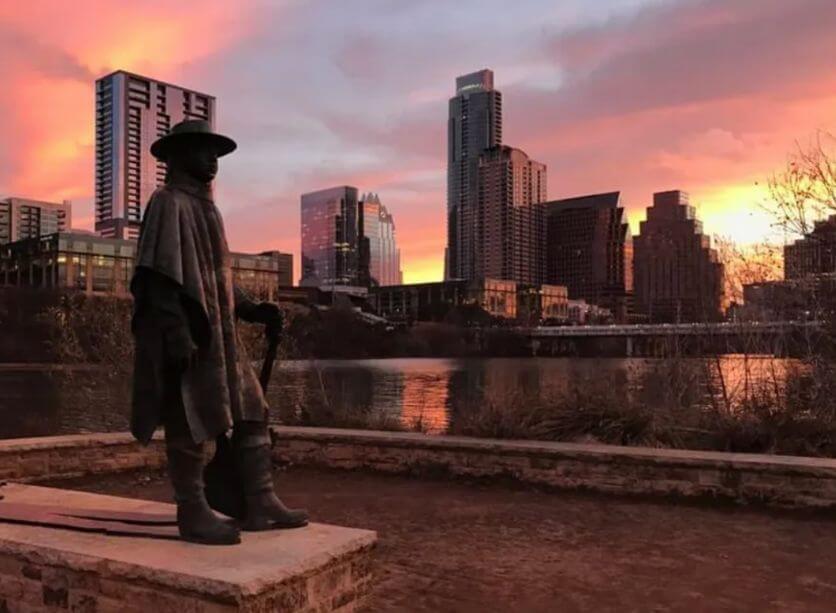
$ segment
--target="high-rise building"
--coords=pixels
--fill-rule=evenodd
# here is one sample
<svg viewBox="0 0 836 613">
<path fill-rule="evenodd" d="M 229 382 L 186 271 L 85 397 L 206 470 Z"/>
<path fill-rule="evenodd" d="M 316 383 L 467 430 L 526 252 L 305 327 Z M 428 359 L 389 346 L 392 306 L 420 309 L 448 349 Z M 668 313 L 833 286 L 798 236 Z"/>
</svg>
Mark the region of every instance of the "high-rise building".
<svg viewBox="0 0 836 613">
<path fill-rule="evenodd" d="M 35 238 L 45 235 L 69 230 L 72 222 L 72 206 L 70 201 L 64 200 L 61 204 L 16 197 L 11 197 L 0 200 L 0 245 L 30 238 Z"/>
<path fill-rule="evenodd" d="M 652 322 L 694 322 L 720 319 L 722 307 L 724 268 L 711 244 L 710 237 L 704 234 L 686 193 L 676 190 L 654 193 L 652 206 L 647 208 L 646 220 L 641 222 L 639 235 L 634 238 L 634 272 L 636 309 Z"/>
<path fill-rule="evenodd" d="M 143 209 L 155 189 L 164 183 L 166 170 L 165 164 L 155 159 L 150 152 L 150 145 L 178 122 L 188 119 L 201 119 L 209 121 L 214 127 L 215 113 L 215 97 L 123 71 L 117 71 L 96 80 L 96 121 L 95 230 L 104 237 L 137 239 Z"/>
<path fill-rule="evenodd" d="M 359 283 L 365 286 L 378 286 L 397 285 L 402 283 L 402 274 L 400 266 L 400 252 L 395 241 L 395 227 L 393 217 L 381 203 L 378 194 L 368 193 L 363 196 L 359 203 L 358 214 L 359 254 Z"/>
<path fill-rule="evenodd" d="M 300 285 L 322 287 L 338 285 L 357 285 L 359 268 L 358 229 L 358 189 L 350 186 L 341 186 L 309 193 L 301 195 L 301 245 L 302 267 Z"/>
<path fill-rule="evenodd" d="M 544 243 L 545 235 L 541 203 L 547 199 L 546 166 L 529 158 L 522 150 L 500 145 L 485 150 L 479 158 L 477 172 L 477 198 L 475 208 L 466 210 L 460 218 L 469 226 L 474 227 L 473 244 L 468 254 L 471 279 L 494 278 L 529 284 L 541 284 L 544 278 Z"/>
<path fill-rule="evenodd" d="M 544 204 L 546 232 L 546 283 L 568 286 L 569 299 L 580 300 L 608 309 L 619 323 L 626 320 L 633 287 L 633 242 L 625 211 L 621 205 L 619 191 L 550 201 Z"/>
<path fill-rule="evenodd" d="M 493 72 L 486 69 L 456 78 L 456 95 L 449 100 L 447 188 L 448 237 L 445 258 L 445 278 L 450 279 L 460 278 L 469 279 L 475 278 L 476 228 L 475 210 L 477 206 L 479 157 L 484 150 L 502 144 L 502 97 L 500 92 L 494 89 Z"/>
<path fill-rule="evenodd" d="M 836 272 L 836 214 L 827 219 L 816 222 L 812 232 L 784 247 L 784 274 L 786 279 L 800 279 L 810 276 Z"/>
</svg>

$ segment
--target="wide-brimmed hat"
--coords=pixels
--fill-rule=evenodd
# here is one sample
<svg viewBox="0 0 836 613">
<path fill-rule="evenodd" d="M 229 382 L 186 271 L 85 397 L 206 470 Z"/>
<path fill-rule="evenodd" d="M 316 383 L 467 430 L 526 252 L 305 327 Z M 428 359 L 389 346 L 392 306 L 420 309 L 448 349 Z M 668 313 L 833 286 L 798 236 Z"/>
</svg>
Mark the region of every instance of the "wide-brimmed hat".
<svg viewBox="0 0 836 613">
<path fill-rule="evenodd" d="M 168 134 L 155 141 L 150 148 L 152 155 L 158 159 L 165 161 L 173 145 L 180 142 L 191 140 L 205 141 L 214 147 L 219 157 L 229 154 L 237 148 L 237 144 L 229 137 L 214 132 L 207 120 L 185 120 L 174 125 Z"/>
</svg>

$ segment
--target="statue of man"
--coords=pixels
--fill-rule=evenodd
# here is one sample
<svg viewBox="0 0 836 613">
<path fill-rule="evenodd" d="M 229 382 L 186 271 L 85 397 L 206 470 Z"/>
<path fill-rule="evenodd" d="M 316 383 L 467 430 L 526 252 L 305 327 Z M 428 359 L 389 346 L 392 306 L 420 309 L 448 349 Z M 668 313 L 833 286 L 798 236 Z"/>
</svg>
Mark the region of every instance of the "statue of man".
<svg viewBox="0 0 836 613">
<path fill-rule="evenodd" d="M 212 131 L 208 121 L 187 120 L 175 125 L 168 134 L 154 142 L 150 152 L 168 165 L 166 184 L 154 192 L 144 213 L 131 289 L 135 299 L 132 325 L 136 349 L 131 430 L 138 440 L 147 444 L 158 425 L 164 424 L 168 469 L 175 495 L 179 533 L 184 540 L 207 544 L 235 544 L 241 541 L 238 527 L 214 514 L 205 498 L 203 478 L 205 442 L 232 430 L 232 446 L 246 502 L 246 516 L 241 527 L 246 530 L 301 527 L 308 522 L 305 511 L 289 509 L 274 495 L 266 400 L 237 334 L 235 317 L 275 327 L 281 325 L 281 311 L 276 303 L 255 303 L 233 285 L 229 251 L 219 210 L 213 201 L 212 182 L 218 170 L 218 158 L 235 150 L 235 141 Z"/>
</svg>

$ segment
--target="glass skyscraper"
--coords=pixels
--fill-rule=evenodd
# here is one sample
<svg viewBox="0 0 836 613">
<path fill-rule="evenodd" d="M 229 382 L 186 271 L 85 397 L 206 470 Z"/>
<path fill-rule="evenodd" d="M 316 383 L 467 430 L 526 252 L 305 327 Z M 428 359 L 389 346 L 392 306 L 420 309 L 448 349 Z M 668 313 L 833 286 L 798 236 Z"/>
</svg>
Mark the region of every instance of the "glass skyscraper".
<svg viewBox="0 0 836 613">
<path fill-rule="evenodd" d="M 215 110 L 215 97 L 124 71 L 117 71 L 96 80 L 96 118 L 95 231 L 105 237 L 137 239 L 143 210 L 155 188 L 164 183 L 166 166 L 151 155 L 150 146 L 159 137 L 166 134 L 174 124 L 187 119 L 207 119 L 214 128 Z"/>
<path fill-rule="evenodd" d="M 395 224 L 392 216 L 381 202 L 377 194 L 370 193 L 364 195 L 359 205 L 358 219 L 360 238 L 360 284 L 368 286 L 380 286 L 397 285 L 402 283 L 402 274 L 400 266 L 400 252 L 395 241 Z"/>
<path fill-rule="evenodd" d="M 477 232 L 478 182 L 479 157 L 484 150 L 502 144 L 502 97 L 500 92 L 494 89 L 493 71 L 486 69 L 456 78 L 456 95 L 449 100 L 447 190 L 448 237 L 445 258 L 445 279 L 473 279 L 476 275 Z"/>
<path fill-rule="evenodd" d="M 620 191 L 555 200 L 544 204 L 546 235 L 546 278 L 548 283 L 568 286 L 569 299 L 581 300 L 610 310 L 617 322 L 626 322 L 633 289 L 633 241 L 625 211 L 621 204 Z"/>
<path fill-rule="evenodd" d="M 358 285 L 359 260 L 358 229 L 358 189 L 350 186 L 341 186 L 309 193 L 301 195 L 301 247 L 302 265 L 300 285 L 318 287 L 340 285 Z"/>
</svg>

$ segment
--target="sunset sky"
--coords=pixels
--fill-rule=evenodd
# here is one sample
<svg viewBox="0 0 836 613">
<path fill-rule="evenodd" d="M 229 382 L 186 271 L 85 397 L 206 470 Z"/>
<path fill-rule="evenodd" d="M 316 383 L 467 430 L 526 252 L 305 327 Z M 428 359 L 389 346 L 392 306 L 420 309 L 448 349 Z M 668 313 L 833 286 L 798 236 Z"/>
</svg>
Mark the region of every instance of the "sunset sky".
<svg viewBox="0 0 836 613">
<path fill-rule="evenodd" d="M 344 183 L 378 193 L 395 217 L 406 282 L 441 279 L 444 244 L 447 104 L 457 75 L 487 67 L 495 71 L 497 88 L 504 93 L 504 142 L 547 164 L 550 199 L 620 189 L 635 231 L 654 190 L 681 189 L 689 191 L 708 232 L 729 235 L 741 242 L 757 241 L 769 233 L 769 223 L 757 210 L 761 183 L 784 163 L 796 140 L 807 141 L 817 129 L 836 130 L 836 1 L 824 0 L 404 0 L 85 1 L 7 1 L 0 3 L 0 195 L 74 200 L 75 227 L 93 229 L 94 79 L 122 68 L 217 96 L 219 129 L 239 141 L 239 151 L 222 161 L 217 194 L 233 249 L 244 251 L 278 249 L 299 254 L 299 194 Z"/>
</svg>

